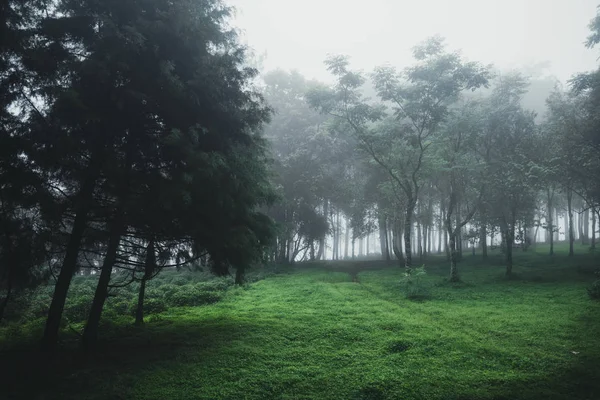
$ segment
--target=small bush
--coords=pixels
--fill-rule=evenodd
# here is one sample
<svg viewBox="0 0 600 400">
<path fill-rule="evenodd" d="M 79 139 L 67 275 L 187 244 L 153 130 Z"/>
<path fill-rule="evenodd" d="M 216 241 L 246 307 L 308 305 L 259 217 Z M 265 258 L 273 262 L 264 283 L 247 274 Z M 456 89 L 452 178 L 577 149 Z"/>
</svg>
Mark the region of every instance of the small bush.
<svg viewBox="0 0 600 400">
<path fill-rule="evenodd" d="M 217 302 L 222 298 L 223 294 L 222 292 L 214 291 L 206 291 L 197 286 L 198 285 L 185 285 L 180 288 L 182 289 L 172 295 L 169 301 L 169 306 L 196 306 L 210 304 Z"/>
<path fill-rule="evenodd" d="M 428 288 L 425 284 L 423 280 L 427 273 L 424 266 L 416 268 L 407 268 L 404 273 L 403 277 L 401 280 L 401 287 L 405 295 L 409 299 L 422 299 L 428 297 L 430 293 Z"/>
</svg>

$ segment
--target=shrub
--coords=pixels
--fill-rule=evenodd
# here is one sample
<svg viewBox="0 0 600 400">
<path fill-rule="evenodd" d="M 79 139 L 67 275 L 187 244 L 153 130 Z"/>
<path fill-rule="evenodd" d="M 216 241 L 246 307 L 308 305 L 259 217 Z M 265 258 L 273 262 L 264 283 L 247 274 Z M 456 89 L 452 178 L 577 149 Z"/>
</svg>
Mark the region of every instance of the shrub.
<svg viewBox="0 0 600 400">
<path fill-rule="evenodd" d="M 181 287 L 181 290 L 173 294 L 170 299 L 169 304 L 171 306 L 195 306 L 216 303 L 222 298 L 222 292 L 212 291 L 206 291 L 200 290 L 192 285 L 186 285 Z"/>
<path fill-rule="evenodd" d="M 424 266 L 416 268 L 407 268 L 405 271 L 400 283 L 406 297 L 410 299 L 420 299 L 425 298 L 429 296 L 429 288 L 425 284 L 423 280 L 427 273 Z"/>
</svg>

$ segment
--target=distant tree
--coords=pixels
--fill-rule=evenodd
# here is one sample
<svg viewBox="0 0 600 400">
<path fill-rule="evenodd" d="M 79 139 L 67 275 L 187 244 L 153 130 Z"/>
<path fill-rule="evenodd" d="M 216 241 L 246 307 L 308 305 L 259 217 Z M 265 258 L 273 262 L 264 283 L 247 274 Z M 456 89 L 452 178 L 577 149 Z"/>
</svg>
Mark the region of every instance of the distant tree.
<svg viewBox="0 0 600 400">
<path fill-rule="evenodd" d="M 519 223 L 530 223 L 536 204 L 537 191 L 535 185 L 537 166 L 531 157 L 535 150 L 535 114 L 522 108 L 521 99 L 526 90 L 527 80 L 519 74 L 501 76 L 488 101 L 487 118 L 484 129 L 485 159 L 488 180 L 486 192 L 486 200 L 491 211 L 491 217 L 500 228 L 506 260 L 506 275 L 511 276 L 513 263 L 512 251 L 518 229 Z"/>
</svg>

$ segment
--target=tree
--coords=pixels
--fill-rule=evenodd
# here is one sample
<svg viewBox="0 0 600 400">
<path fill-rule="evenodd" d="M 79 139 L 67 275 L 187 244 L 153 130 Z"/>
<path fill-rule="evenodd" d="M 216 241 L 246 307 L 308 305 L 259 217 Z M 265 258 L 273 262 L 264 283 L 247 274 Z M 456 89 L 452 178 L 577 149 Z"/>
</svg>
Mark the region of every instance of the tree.
<svg viewBox="0 0 600 400">
<path fill-rule="evenodd" d="M 104 232 L 97 237 L 105 254 L 86 336 L 93 339 L 106 295 L 112 269 L 117 264 L 121 240 L 132 231 L 147 233 L 154 215 L 139 216 L 135 211 L 141 200 L 155 186 L 178 190 L 171 195 L 182 199 L 169 205 L 181 205 L 183 201 L 202 199 L 189 182 L 206 185 L 202 189 L 215 188 L 215 198 L 182 208 L 198 218 L 194 228 L 190 222 L 180 223 L 183 215 L 171 209 L 164 214 L 177 217 L 163 237 L 180 240 L 192 238 L 208 249 L 221 274 L 231 264 L 243 271 L 242 258 L 249 253 L 224 250 L 261 246 L 252 238 L 259 218 L 256 209 L 269 195 L 261 174 L 266 171 L 265 146 L 258 132 L 271 113 L 250 83 L 256 74 L 256 70 L 244 66 L 245 52 L 224 22 L 231 10 L 216 0 L 203 2 L 187 1 L 173 3 L 151 0 L 132 3 L 93 1 L 78 2 L 65 0 L 56 4 L 57 13 L 39 21 L 40 36 L 58 55 L 45 73 L 53 78 L 43 99 L 44 109 L 40 111 L 29 136 L 36 145 L 27 155 L 54 185 L 55 202 L 64 204 L 62 216 L 68 238 L 47 321 L 43 342 L 45 348 L 52 349 L 56 343 L 61 315 L 73 273 L 77 270 L 79 256 L 87 247 L 94 231 Z M 240 243 L 218 242 L 225 237 L 235 238 Z M 217 222 L 212 214 L 220 211 L 226 214 Z M 215 239 L 204 231 L 219 228 Z M 258 179 L 261 184 L 257 190 L 249 186 Z M 217 173 L 223 170 L 230 174 L 225 177 Z M 189 157 L 180 157 L 184 149 Z M 202 212 L 190 212 L 204 206 Z"/>
<path fill-rule="evenodd" d="M 506 263 L 506 275 L 511 276 L 513 266 L 512 251 L 519 223 L 531 223 L 536 202 L 536 190 L 535 186 L 537 166 L 533 160 L 535 131 L 534 114 L 522 108 L 520 103 L 527 86 L 527 80 L 519 74 L 511 74 L 499 79 L 488 102 L 486 113 L 488 117 L 484 128 L 483 148 L 488 180 L 486 192 L 486 201 L 492 211 L 491 217 L 501 230 Z"/>
</svg>

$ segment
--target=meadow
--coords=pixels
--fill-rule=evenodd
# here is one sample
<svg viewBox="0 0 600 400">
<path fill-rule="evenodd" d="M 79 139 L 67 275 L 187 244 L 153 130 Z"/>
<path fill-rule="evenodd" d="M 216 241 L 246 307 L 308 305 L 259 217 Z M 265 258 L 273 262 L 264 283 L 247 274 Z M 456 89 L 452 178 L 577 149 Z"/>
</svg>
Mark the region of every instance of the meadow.
<svg viewBox="0 0 600 400">
<path fill-rule="evenodd" d="M 6 324 L 0 327 L 2 393 L 9 399 L 184 399 L 409 399 L 455 400 L 496 399 L 600 399 L 600 302 L 590 299 L 586 290 L 595 279 L 600 259 L 584 247 L 577 247 L 577 256 L 569 258 L 562 243 L 556 256 L 548 257 L 545 245 L 516 254 L 514 276 L 506 280 L 500 254 L 494 254 L 484 263 L 479 255 L 466 254 L 460 265 L 462 283 L 447 282 L 448 266 L 444 256 L 430 256 L 424 263 L 426 273 L 408 282 L 401 267 L 378 261 L 315 262 L 254 272 L 252 282 L 235 288 L 228 279 L 214 279 L 206 275 L 167 273 L 148 284 L 152 307 L 145 326 L 134 327 L 128 308 L 126 297 L 110 299 L 98 351 L 83 355 L 79 349 L 76 317 L 63 327 L 60 355 L 52 359 L 41 358 L 36 350 L 42 319 L 20 324 Z M 172 300 L 182 286 L 198 294 L 189 306 L 190 300 Z M 86 279 L 75 280 L 74 294 L 86 284 Z"/>
</svg>

